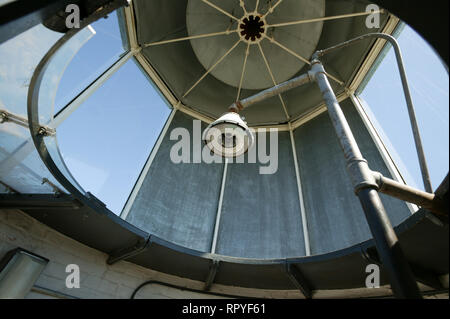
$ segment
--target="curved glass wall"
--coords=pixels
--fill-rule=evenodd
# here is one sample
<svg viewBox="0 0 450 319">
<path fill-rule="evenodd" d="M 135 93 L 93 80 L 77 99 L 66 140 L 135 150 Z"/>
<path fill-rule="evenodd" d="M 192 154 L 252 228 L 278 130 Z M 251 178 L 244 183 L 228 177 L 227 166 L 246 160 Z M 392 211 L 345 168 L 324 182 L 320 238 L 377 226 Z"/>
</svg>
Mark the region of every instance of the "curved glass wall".
<svg viewBox="0 0 450 319">
<path fill-rule="evenodd" d="M 398 36 L 398 41 L 402 49 L 405 66 L 409 81 L 420 132 L 428 165 L 433 188 L 437 188 L 448 173 L 449 153 L 449 79 L 447 70 L 432 48 L 411 28 L 406 24 Z M 377 67 L 372 72 L 371 77 L 365 86 L 361 87 L 359 95 L 365 109 L 406 182 L 409 185 L 423 189 L 423 185 L 416 151 L 405 100 L 393 50 L 389 49 L 377 63 Z"/>
<path fill-rule="evenodd" d="M 36 110 L 39 124 L 51 132 L 42 138 L 47 152 L 59 171 L 81 194 L 86 195 L 88 191 L 104 202 L 111 211 L 119 214 L 135 183 L 170 112 L 170 108 L 154 89 L 134 60 L 132 53 L 124 50 L 129 48 L 124 43 L 121 22 L 114 11 L 107 20 L 102 19 L 88 26 L 73 36 L 52 55 L 48 63 L 42 71 L 42 80 L 38 84 L 39 97 Z M 63 109 L 56 103 L 65 99 L 71 100 Z M 35 146 L 29 138 L 30 150 Z M 28 135 L 27 128 L 23 127 L 24 135 Z M 91 70 L 89 66 L 101 66 Z M 36 164 L 43 164 L 41 160 L 36 160 Z M 95 28 L 99 29 L 103 34 L 97 32 Z"/>
<path fill-rule="evenodd" d="M 42 25 L 38 25 L 0 45 L 0 111 L 7 111 L 9 117 L 15 117 L 22 120 L 23 125 L 19 125 L 11 121 L 5 121 L 0 124 L 0 180 L 12 190 L 23 193 L 52 193 L 55 189 L 48 183 L 43 181 L 48 180 L 64 192 L 64 189 L 56 180 L 47 169 L 36 151 L 27 126 L 27 100 L 29 84 L 34 71 L 41 59 L 57 40 L 61 38 L 61 34 L 49 30 Z"/>
</svg>

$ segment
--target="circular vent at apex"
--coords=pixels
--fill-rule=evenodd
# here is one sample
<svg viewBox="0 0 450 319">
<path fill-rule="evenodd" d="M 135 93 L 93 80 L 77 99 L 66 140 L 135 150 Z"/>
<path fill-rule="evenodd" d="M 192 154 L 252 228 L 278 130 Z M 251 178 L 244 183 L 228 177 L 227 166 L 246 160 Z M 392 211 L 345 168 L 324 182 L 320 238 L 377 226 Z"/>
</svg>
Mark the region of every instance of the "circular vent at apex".
<svg viewBox="0 0 450 319">
<path fill-rule="evenodd" d="M 206 34 L 218 34 L 214 36 L 190 40 L 196 56 L 205 69 L 212 69 L 211 74 L 219 80 L 236 88 L 251 89 L 264 89 L 275 85 L 271 77 L 261 76 L 261 71 L 267 72 L 266 61 L 270 61 L 270 68 L 276 82 L 282 82 L 291 78 L 305 65 L 305 61 L 300 60 L 294 56 L 286 56 L 284 50 L 279 44 L 289 48 L 300 56 L 308 58 L 312 55 L 316 48 L 322 31 L 323 22 L 293 25 L 288 28 L 278 28 L 270 26 L 286 22 L 325 16 L 325 0 L 309 0 L 287 1 L 278 7 L 267 1 L 221 1 L 220 6 L 228 15 L 218 10 L 215 4 L 208 5 L 198 0 L 189 0 L 186 13 L 187 31 L 189 36 L 196 36 Z M 215 65 L 219 57 L 224 57 L 220 64 Z"/>
</svg>

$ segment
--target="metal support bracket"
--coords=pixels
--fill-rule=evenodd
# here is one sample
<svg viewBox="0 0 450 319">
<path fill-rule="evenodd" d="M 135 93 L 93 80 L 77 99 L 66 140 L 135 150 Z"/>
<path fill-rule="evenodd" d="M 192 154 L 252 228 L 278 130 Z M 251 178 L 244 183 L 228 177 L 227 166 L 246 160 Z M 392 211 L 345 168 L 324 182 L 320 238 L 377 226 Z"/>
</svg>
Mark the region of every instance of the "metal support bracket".
<svg viewBox="0 0 450 319">
<path fill-rule="evenodd" d="M 209 270 L 208 275 L 205 281 L 204 290 L 205 291 L 209 291 L 211 287 L 214 282 L 217 272 L 219 267 L 220 261 L 216 260 L 213 260 L 209 268 Z"/>
<path fill-rule="evenodd" d="M 56 196 L 57 195 L 65 193 L 58 187 L 48 179 L 47 178 L 43 178 L 42 181 L 42 185 L 44 184 L 48 184 L 53 190 Z"/>
<path fill-rule="evenodd" d="M 448 216 L 448 202 L 439 197 L 432 193 L 428 193 L 403 184 L 389 178 L 384 177 L 381 173 L 377 172 L 372 172 L 373 177 L 378 185 L 378 191 L 380 192 L 407 202 L 415 204 L 421 207 L 441 216 Z"/>
<path fill-rule="evenodd" d="M 310 285 L 305 277 L 301 272 L 295 265 L 288 263 L 285 264 L 285 269 L 287 274 L 289 278 L 292 282 L 302 293 L 306 299 L 312 299 L 313 293 L 312 289 Z"/>
<path fill-rule="evenodd" d="M 114 264 L 120 261 L 137 255 L 149 248 L 152 243 L 151 237 L 153 236 L 149 235 L 145 240 L 138 240 L 134 245 L 122 248 L 119 249 L 110 253 L 108 258 L 106 262 L 109 266 L 110 265 Z"/>
<path fill-rule="evenodd" d="M 29 125 L 28 121 L 27 119 L 12 113 L 5 110 L 0 110 L 0 124 L 8 122 L 13 123 L 28 129 Z M 48 136 L 52 136 L 56 134 L 55 130 L 49 127 L 45 126 L 41 126 L 39 130 L 39 134 L 41 135 Z"/>
</svg>

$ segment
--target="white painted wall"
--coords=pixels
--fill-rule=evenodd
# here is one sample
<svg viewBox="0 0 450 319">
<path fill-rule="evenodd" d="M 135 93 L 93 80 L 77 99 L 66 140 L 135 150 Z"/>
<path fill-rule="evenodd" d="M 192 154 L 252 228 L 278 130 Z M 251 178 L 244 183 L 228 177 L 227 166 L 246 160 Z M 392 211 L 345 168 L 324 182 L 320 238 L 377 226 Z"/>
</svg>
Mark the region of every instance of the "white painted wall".
<svg viewBox="0 0 450 319">
<path fill-rule="evenodd" d="M 40 287 L 78 298 L 129 298 L 135 289 L 144 282 L 150 280 L 160 281 L 178 286 L 201 290 L 205 283 L 160 273 L 128 262 L 121 261 L 113 265 L 106 265 L 107 255 L 80 243 L 66 236 L 59 233 L 20 211 L 14 210 L 0 210 L 0 259 L 9 251 L 15 248 L 20 247 L 50 260 L 43 272 L 26 298 L 56 298 L 49 292 L 44 292 Z M 159 285 L 152 284 L 141 289 L 135 298 L 221 298 L 217 296 L 200 294 Z M 214 285 L 212 291 L 219 293 L 237 295 L 276 298 L 301 298 L 301 294 L 296 291 L 288 291 L 284 292 L 238 288 Z M 65 270 L 68 264 L 77 264 L 80 268 L 80 288 L 67 289 L 65 283 L 67 274 Z"/>
</svg>

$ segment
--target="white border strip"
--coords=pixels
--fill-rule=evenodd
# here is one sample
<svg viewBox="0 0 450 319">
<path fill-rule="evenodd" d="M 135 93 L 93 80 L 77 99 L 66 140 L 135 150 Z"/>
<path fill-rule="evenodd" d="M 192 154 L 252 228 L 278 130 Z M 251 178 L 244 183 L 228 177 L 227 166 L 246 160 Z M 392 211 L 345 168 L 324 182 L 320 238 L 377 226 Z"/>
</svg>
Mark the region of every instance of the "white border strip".
<svg viewBox="0 0 450 319">
<path fill-rule="evenodd" d="M 220 224 L 222 209 L 224 192 L 225 190 L 225 185 L 227 176 L 228 164 L 228 159 L 225 159 L 224 168 L 222 179 L 220 194 L 219 199 L 217 212 L 216 217 L 215 226 L 214 230 L 212 243 L 211 248 L 211 253 L 215 255 L 217 243 Z"/>
<path fill-rule="evenodd" d="M 132 0 L 128 0 L 129 4 L 128 6 L 123 8 L 125 21 L 126 29 L 128 34 L 128 38 L 131 50 L 132 49 L 137 49 L 139 46 L 137 40 L 136 27 L 135 23 L 134 10 L 134 5 Z"/>
<path fill-rule="evenodd" d="M 294 162 L 298 192 L 302 222 L 306 256 L 311 256 L 311 250 L 309 237 L 309 233 L 308 229 L 306 212 L 304 202 L 302 187 L 299 168 L 297 155 L 294 137 L 292 127 L 290 131 L 289 130 Z"/>
<path fill-rule="evenodd" d="M 161 92 L 166 98 L 174 108 L 179 102 L 166 85 L 149 62 L 142 53 L 141 47 L 139 46 L 136 32 L 136 28 L 133 1 L 129 1 L 129 6 L 124 8 L 125 18 L 125 22 L 131 49 L 133 50 L 137 50 L 137 54 L 135 56 L 136 60 Z"/>
<path fill-rule="evenodd" d="M 174 107 L 183 113 L 192 117 L 195 119 L 202 121 L 208 125 L 215 121 L 216 119 L 213 118 L 205 115 L 203 115 L 197 112 L 191 108 L 187 107 L 180 102 L 178 104 L 174 106 Z"/>
<path fill-rule="evenodd" d="M 158 138 L 156 143 L 153 148 L 147 161 L 135 185 L 123 209 L 120 215 L 121 218 L 125 220 L 127 217 L 134 202 L 148 172 L 154 159 L 171 124 L 177 110 L 174 108 L 167 120 L 165 125 Z"/>
<path fill-rule="evenodd" d="M 358 97 L 351 93 L 350 98 L 371 137 L 379 152 L 392 177 L 398 182 L 406 185 L 406 184 L 398 168 L 395 164 L 390 154 L 377 131 L 372 122 L 365 111 Z M 406 203 L 412 214 L 416 213 L 418 209 L 416 205 L 406 202 Z"/>
<path fill-rule="evenodd" d="M 154 83 L 159 89 L 169 102 L 172 106 L 176 106 L 179 102 L 166 85 L 157 73 L 156 71 L 141 52 L 139 52 L 136 56 L 136 60 L 141 64 L 142 68 L 146 71 L 148 75 Z"/>
</svg>

